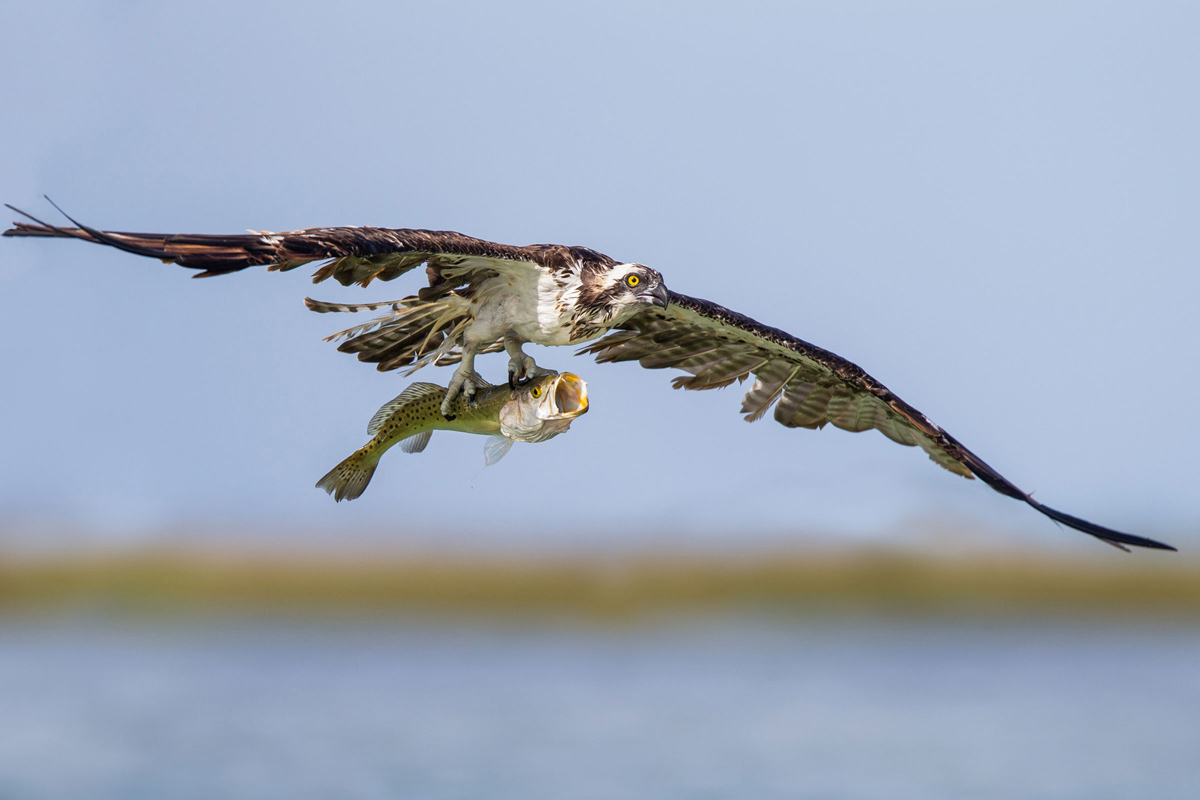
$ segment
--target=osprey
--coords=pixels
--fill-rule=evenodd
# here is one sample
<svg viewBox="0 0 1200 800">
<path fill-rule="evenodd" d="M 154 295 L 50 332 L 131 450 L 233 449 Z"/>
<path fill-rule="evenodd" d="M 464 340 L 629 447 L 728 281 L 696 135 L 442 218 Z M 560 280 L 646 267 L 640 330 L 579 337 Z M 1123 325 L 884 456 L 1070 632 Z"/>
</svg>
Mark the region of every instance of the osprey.
<svg viewBox="0 0 1200 800">
<path fill-rule="evenodd" d="M 486 384 L 473 368 L 477 354 L 506 351 L 510 384 L 548 373 L 521 349 L 526 342 L 544 345 L 585 345 L 579 353 L 594 354 L 598 362 L 635 361 L 649 369 L 676 368 L 690 374 L 673 379 L 674 388 L 708 390 L 755 378 L 740 408 L 747 421 L 757 421 L 773 408 L 773 417 L 784 426 L 818 429 L 828 424 L 853 432 L 875 429 L 898 444 L 920 447 L 937 465 L 966 478 L 978 478 L 997 492 L 1024 502 L 1050 518 L 1126 551 L 1127 546 L 1174 550 L 1171 546 L 1144 537 L 1118 532 L 1050 508 L 1019 489 L 957 440 L 856 365 L 828 351 L 714 303 L 669 291 L 658 272 L 639 263 L 621 262 L 589 248 L 547 244 L 512 247 L 447 231 L 327 226 L 280 233 L 255 232 L 239 235 L 155 234 L 101 231 L 71 220 L 77 227 L 54 227 L 8 205 L 33 223 L 17 222 L 4 236 L 76 238 L 199 270 L 195 277 L 223 275 L 258 265 L 283 272 L 314 262 L 323 262 L 313 274 L 314 284 L 331 278 L 346 286 L 393 280 L 424 264 L 428 283 L 415 294 L 389 303 L 339 304 L 306 299 L 307 307 L 320 313 L 387 310 L 378 318 L 329 337 L 344 339 L 338 348 L 386 370 L 458 363 L 441 409 L 446 416 L 460 392 L 470 398 Z"/>
</svg>

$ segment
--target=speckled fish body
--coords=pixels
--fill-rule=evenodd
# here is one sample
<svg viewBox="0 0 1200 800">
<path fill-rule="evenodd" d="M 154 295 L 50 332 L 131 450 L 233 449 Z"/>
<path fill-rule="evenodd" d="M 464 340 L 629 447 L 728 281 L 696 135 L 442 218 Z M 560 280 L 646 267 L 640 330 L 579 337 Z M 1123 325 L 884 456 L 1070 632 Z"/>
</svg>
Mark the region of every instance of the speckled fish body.
<svg viewBox="0 0 1200 800">
<path fill-rule="evenodd" d="M 551 373 L 512 388 L 506 385 L 480 388 L 471 402 L 461 393 L 455 400 L 449 416 L 443 416 L 440 407 L 448 389 L 434 384 L 414 383 L 376 413 L 368 425 L 369 442 L 328 473 L 316 484 L 339 501 L 357 498 L 365 490 L 382 455 L 397 443 L 408 453 L 422 452 L 434 430 L 445 430 L 495 436 L 485 451 L 488 465 L 498 461 L 514 441 L 537 442 L 544 441 L 567 430 L 572 420 L 588 410 L 586 382 L 573 373 Z"/>
</svg>

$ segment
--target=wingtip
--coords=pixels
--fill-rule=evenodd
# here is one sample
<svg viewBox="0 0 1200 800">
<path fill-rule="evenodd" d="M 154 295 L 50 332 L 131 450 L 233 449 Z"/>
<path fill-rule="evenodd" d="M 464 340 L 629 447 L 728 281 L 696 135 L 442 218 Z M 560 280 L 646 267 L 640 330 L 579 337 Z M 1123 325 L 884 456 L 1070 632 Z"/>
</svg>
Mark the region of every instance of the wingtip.
<svg viewBox="0 0 1200 800">
<path fill-rule="evenodd" d="M 1026 502 L 1040 512 L 1056 522 L 1088 534 L 1126 552 L 1130 552 L 1130 547 L 1177 552 L 1178 548 L 1163 542 L 1113 530 L 1065 513 L 1039 503 L 1031 498 L 1027 498 Z"/>
<path fill-rule="evenodd" d="M 32 233 L 32 231 L 43 229 L 52 233 L 56 231 L 56 227 L 6 202 L 5 207 L 33 222 L 37 226 L 32 226 L 27 222 L 13 221 L 13 227 L 4 231 L 2 235 L 12 237 L 35 235 L 46 235 L 42 233 Z"/>
<path fill-rule="evenodd" d="M 1148 549 L 1154 549 L 1172 552 L 1178 552 L 1178 548 L 1166 543 L 1142 537 L 1131 537 L 1129 538 L 1138 540 L 1130 543 L 1136 546 Z"/>
</svg>

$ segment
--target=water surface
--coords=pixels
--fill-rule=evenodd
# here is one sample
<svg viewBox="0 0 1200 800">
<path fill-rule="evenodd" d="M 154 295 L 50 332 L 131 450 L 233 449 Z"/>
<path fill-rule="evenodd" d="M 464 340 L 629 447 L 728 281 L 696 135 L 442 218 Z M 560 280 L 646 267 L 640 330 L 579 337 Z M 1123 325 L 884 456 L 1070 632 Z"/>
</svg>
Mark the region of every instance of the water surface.
<svg viewBox="0 0 1200 800">
<path fill-rule="evenodd" d="M 1200 628 L 1168 625 L 977 621 L 939 622 L 838 619 L 799 622 L 732 619 L 699 623 L 661 622 L 616 628 L 576 625 L 231 621 L 188 624 L 0 622 L 0 797 L 43 798 L 634 798 L 1200 798 Z"/>
</svg>

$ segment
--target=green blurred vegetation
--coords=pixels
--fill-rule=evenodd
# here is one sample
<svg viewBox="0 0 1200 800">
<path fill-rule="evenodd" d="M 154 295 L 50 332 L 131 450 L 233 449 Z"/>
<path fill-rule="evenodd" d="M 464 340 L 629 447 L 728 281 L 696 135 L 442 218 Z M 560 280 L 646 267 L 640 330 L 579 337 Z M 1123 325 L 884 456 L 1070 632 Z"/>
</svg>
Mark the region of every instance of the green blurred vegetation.
<svg viewBox="0 0 1200 800">
<path fill-rule="evenodd" d="M 193 610 L 317 614 L 325 613 L 448 614 L 478 616 L 547 614 L 615 618 L 661 613 L 718 613 L 764 610 L 786 612 L 857 612 L 913 614 L 1007 614 L 1031 616 L 1047 613 L 1200 617 L 1200 563 L 1179 557 L 1137 554 L 1087 557 L 969 554 L 946 557 L 880 550 L 816 551 L 789 550 L 750 556 L 667 554 L 557 558 L 405 556 L 394 553 L 290 555 L 174 550 L 28 558 L 0 556 L 0 613 L 62 609 L 82 609 L 119 613 L 168 613 Z"/>
</svg>

